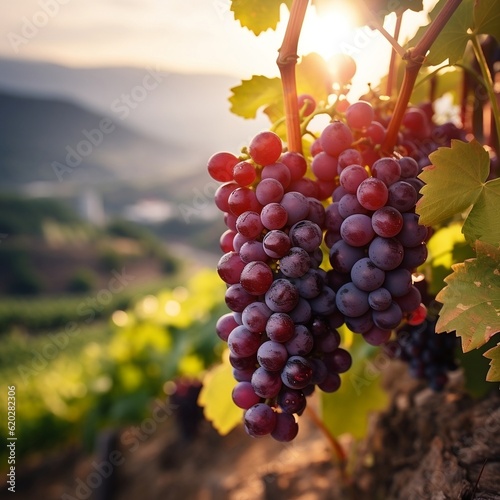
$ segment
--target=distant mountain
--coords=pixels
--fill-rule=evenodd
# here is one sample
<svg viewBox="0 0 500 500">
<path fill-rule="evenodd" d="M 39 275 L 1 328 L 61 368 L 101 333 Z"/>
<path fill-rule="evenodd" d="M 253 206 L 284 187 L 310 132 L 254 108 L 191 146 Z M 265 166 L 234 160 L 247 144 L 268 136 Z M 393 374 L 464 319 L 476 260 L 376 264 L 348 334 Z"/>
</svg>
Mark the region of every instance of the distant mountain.
<svg viewBox="0 0 500 500">
<path fill-rule="evenodd" d="M 254 120 L 244 120 L 229 113 L 228 99 L 231 88 L 239 83 L 238 79 L 225 75 L 177 74 L 159 71 L 154 68 L 71 68 L 43 62 L 0 59 L 0 88 L 19 95 L 56 98 L 74 102 L 89 110 L 112 118 L 114 122 L 133 128 L 170 144 L 174 144 L 184 152 L 186 163 L 183 168 L 199 169 L 208 156 L 219 150 L 237 151 L 250 140 L 255 133 L 268 125 L 264 117 Z"/>
<path fill-rule="evenodd" d="M 15 187 L 41 181 L 52 183 L 84 184 L 98 186 L 103 183 L 114 181 L 127 182 L 134 180 L 146 181 L 155 179 L 166 182 L 170 171 L 179 170 L 185 163 L 187 155 L 182 146 L 146 136 L 109 117 L 86 110 L 72 103 L 61 100 L 23 97 L 0 93 L 0 174 L 2 188 Z"/>
</svg>

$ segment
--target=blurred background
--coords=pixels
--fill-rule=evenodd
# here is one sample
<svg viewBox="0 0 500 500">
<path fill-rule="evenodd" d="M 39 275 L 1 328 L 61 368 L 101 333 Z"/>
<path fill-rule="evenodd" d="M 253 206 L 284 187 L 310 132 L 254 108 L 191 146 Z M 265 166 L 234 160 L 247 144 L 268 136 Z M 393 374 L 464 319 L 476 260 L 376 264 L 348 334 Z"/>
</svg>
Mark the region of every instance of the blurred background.
<svg viewBox="0 0 500 500">
<path fill-rule="evenodd" d="M 221 149 L 237 153 L 260 130 L 269 126 L 263 117 L 246 121 L 229 113 L 230 88 L 254 74 L 279 75 L 275 63 L 288 14 L 285 8 L 277 32 L 268 31 L 257 37 L 234 21 L 228 0 L 20 0 L 4 7 L 0 21 L 0 358 L 1 415 L 5 415 L 8 386 L 16 386 L 16 466 L 18 498 L 129 498 L 138 476 L 150 483 L 160 479 L 137 464 L 159 459 L 166 471 L 175 457 L 187 454 L 184 444 L 201 418 L 196 402 L 202 372 L 220 359 L 222 348 L 213 328 L 219 315 L 227 312 L 223 302 L 223 285 L 215 273 L 223 222 L 212 201 L 217 184 L 206 175 L 206 158 Z M 390 46 L 378 35 L 357 29 L 354 14 L 346 10 L 318 15 L 313 8 L 307 15 L 298 53 L 316 51 L 327 59 L 337 52 L 349 52 L 359 64 L 350 97 L 354 99 L 382 77 L 389 60 Z M 128 473 L 118 495 L 107 474 L 110 456 Z M 426 23 L 425 14 L 408 13 L 407 27 Z M 7 448 L 0 450 L 0 470 L 7 471 Z M 179 489 L 168 494 L 158 486 L 164 498 L 179 498 Z M 0 496 L 9 494 L 3 473 Z M 2 421 L 0 437 L 4 443 L 8 432 Z M 169 429 L 161 440 L 158 428 Z M 212 445 L 216 438 L 210 433 L 206 437 Z"/>
</svg>

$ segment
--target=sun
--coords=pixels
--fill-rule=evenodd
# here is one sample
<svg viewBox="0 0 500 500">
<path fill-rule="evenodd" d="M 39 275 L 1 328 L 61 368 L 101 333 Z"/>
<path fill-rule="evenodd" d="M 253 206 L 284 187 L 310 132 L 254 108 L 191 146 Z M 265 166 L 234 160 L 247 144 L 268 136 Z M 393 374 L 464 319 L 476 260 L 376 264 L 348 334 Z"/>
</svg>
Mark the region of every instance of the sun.
<svg viewBox="0 0 500 500">
<path fill-rule="evenodd" d="M 342 52 L 342 46 L 354 36 L 355 30 L 355 26 L 352 13 L 345 8 L 341 9 L 322 9 L 320 14 L 316 9 L 310 9 L 304 21 L 303 28 L 300 37 L 300 46 L 302 53 L 316 52 L 326 60 L 330 59 L 334 53 Z"/>
</svg>

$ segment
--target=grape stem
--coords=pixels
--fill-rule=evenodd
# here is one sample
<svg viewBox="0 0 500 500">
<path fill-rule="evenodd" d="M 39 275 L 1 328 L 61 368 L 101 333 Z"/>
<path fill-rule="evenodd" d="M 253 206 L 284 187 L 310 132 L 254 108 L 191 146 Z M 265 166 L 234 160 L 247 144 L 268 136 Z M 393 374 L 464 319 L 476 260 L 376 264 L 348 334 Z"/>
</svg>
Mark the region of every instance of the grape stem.
<svg viewBox="0 0 500 500">
<path fill-rule="evenodd" d="M 308 0 L 294 0 L 291 7 L 290 16 L 285 33 L 282 45 L 279 51 L 277 62 L 281 77 L 284 103 L 285 118 L 287 137 L 288 151 L 302 153 L 302 145 L 299 113 L 297 95 L 295 69 L 298 57 L 297 52 L 298 42 L 303 22 L 308 5 Z"/>
<path fill-rule="evenodd" d="M 388 97 L 392 96 L 394 85 L 396 73 L 396 58 L 397 52 L 394 50 L 392 50 L 390 59 L 389 70 L 387 79 L 386 94 Z M 402 23 L 403 11 L 399 11 L 397 15 L 395 28 L 394 31 L 394 39 L 397 43 L 398 41 Z"/>
<path fill-rule="evenodd" d="M 423 36 L 414 48 L 410 48 L 405 54 L 404 58 L 407 62 L 402 84 L 388 128 L 385 140 L 381 148 L 385 154 L 392 154 L 403 118 L 409 103 L 418 74 L 424 62 L 426 54 L 448 21 L 459 6 L 463 0 L 448 0 L 435 19 L 431 22 Z"/>
<path fill-rule="evenodd" d="M 496 94 L 495 95 L 494 85 L 490 71 L 485 56 L 478 39 L 478 35 L 474 34 L 471 38 L 473 50 L 480 68 L 484 83 L 490 102 L 492 112 L 494 119 L 498 143 L 500 146 L 500 114 L 498 102 Z"/>
<path fill-rule="evenodd" d="M 343 466 L 346 464 L 347 460 L 346 452 L 338 441 L 331 433 L 327 428 L 322 420 L 311 406 L 307 405 L 305 410 L 313 422 L 322 432 L 325 436 L 332 447 L 333 451 L 341 466 Z"/>
<path fill-rule="evenodd" d="M 370 19 L 369 24 L 371 28 L 377 29 L 392 46 L 395 52 L 404 58 L 405 52 L 404 48 L 399 44 L 397 39 L 398 35 L 393 36 L 387 32 L 383 26 L 383 24 L 369 8 L 363 0 L 359 5 L 360 8 L 365 11 L 365 15 Z"/>
</svg>

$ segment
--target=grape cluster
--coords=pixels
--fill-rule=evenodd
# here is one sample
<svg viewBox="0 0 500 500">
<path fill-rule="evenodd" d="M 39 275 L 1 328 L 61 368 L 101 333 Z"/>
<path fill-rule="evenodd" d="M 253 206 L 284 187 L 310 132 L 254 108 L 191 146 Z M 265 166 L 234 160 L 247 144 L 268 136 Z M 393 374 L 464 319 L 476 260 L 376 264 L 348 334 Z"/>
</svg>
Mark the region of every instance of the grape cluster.
<svg viewBox="0 0 500 500">
<path fill-rule="evenodd" d="M 396 339 L 387 344 L 386 350 L 394 357 L 408 363 L 411 376 L 418 379 L 426 380 L 430 387 L 436 391 L 442 390 L 448 381 L 448 372 L 456 370 L 455 354 L 457 339 L 454 333 L 447 333 L 437 334 L 435 331 L 436 319 L 429 317 L 417 325 L 406 324 L 396 330 Z"/>
<path fill-rule="evenodd" d="M 426 241 L 429 235 L 428 229 L 420 223 L 415 207 L 422 182 L 417 177 L 419 170 L 417 162 L 411 157 L 394 158 L 390 157 L 378 158 L 370 164 L 359 150 L 352 147 L 355 135 L 366 131 L 373 123 L 374 114 L 371 105 L 360 100 L 346 109 L 346 122 L 333 122 L 324 129 L 319 139 L 323 151 L 313 158 L 313 166 L 318 155 L 328 156 L 336 161 L 340 185 L 333 190 L 332 203 L 326 208 L 325 227 L 325 243 L 330 250 L 329 257 L 332 268 L 327 274 L 327 283 L 336 293 L 336 304 L 338 312 L 342 314 L 347 325 L 352 331 L 362 334 L 367 342 L 379 346 L 389 340 L 392 330 L 400 324 L 404 317 L 421 307 L 421 294 L 413 284 L 412 272 L 427 259 Z"/>
<path fill-rule="evenodd" d="M 340 347 L 340 336 L 336 328 L 340 325 L 336 311 L 335 292 L 327 283 L 327 273 L 320 267 L 323 260 L 322 246 L 325 210 L 321 200 L 330 197 L 336 178 L 308 178 L 306 160 L 298 153 L 282 152 L 282 141 L 273 132 L 261 132 L 250 142 L 247 158 L 242 160 L 229 153 L 218 153 L 209 159 L 208 170 L 213 179 L 223 182 L 215 194 L 215 203 L 223 213 L 228 230 L 221 236 L 221 247 L 224 253 L 217 266 L 218 274 L 227 285 L 225 300 L 231 312 L 220 317 L 216 326 L 217 335 L 228 344 L 234 377 L 238 381 L 232 395 L 235 404 L 244 410 L 245 429 L 252 436 L 271 435 L 279 441 L 291 441 L 299 431 L 294 414 L 301 414 L 306 406 L 306 396 L 312 393 L 316 385 L 325 392 L 335 392 L 341 384 L 340 374 L 351 366 L 351 355 Z"/>
</svg>

